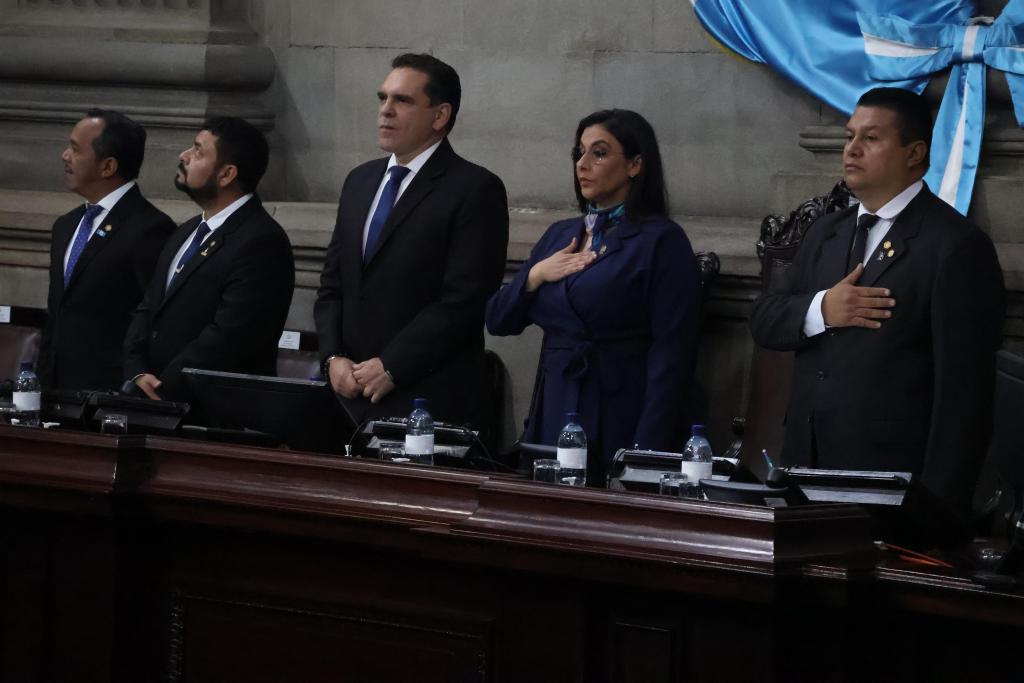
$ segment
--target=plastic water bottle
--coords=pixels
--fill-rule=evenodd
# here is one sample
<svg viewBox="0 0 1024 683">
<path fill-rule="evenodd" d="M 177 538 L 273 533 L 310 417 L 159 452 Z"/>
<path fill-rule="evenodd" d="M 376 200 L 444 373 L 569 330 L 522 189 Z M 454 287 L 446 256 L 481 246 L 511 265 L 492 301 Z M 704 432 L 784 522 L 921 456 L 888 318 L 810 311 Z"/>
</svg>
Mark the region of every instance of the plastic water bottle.
<svg viewBox="0 0 1024 683">
<path fill-rule="evenodd" d="M 434 444 L 434 423 L 431 415 L 427 410 L 427 399 L 417 397 L 414 401 L 414 408 L 407 419 L 405 442 L 405 455 L 413 462 L 424 464 L 433 464 Z"/>
<path fill-rule="evenodd" d="M 13 397 L 15 408 L 18 413 L 21 424 L 31 426 L 40 426 L 41 392 L 38 379 L 32 368 L 32 362 L 23 362 L 14 386 Z"/>
<path fill-rule="evenodd" d="M 572 412 L 567 414 L 567 423 L 560 433 L 557 443 L 557 457 L 560 466 L 559 483 L 577 486 L 585 486 L 586 482 L 587 458 L 587 442 L 584 430 L 577 422 L 577 413 Z"/>
<path fill-rule="evenodd" d="M 711 445 L 705 435 L 705 425 L 693 425 L 691 429 L 691 435 L 684 448 L 681 466 L 681 472 L 687 475 L 689 481 L 696 484 L 702 479 L 711 479 L 713 463 Z"/>
</svg>

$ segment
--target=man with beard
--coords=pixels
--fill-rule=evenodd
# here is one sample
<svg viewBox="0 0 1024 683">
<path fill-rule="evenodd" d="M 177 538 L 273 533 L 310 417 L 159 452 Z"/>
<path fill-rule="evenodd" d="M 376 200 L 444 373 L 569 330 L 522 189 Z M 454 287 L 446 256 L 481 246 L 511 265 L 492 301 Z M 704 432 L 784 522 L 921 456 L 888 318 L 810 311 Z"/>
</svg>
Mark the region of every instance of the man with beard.
<svg viewBox="0 0 1024 683">
<path fill-rule="evenodd" d="M 294 284 L 294 264 L 290 242 L 282 227 L 266 212 L 255 192 L 268 164 L 268 144 L 262 133 L 243 119 L 224 117 L 205 121 L 190 148 L 181 153 L 175 184 L 203 209 L 202 214 L 183 224 L 168 242 L 157 262 L 155 275 L 135 315 L 125 343 L 125 372 L 138 388 L 151 399 L 187 400 L 188 394 L 179 373 L 186 367 L 267 375 L 275 374 L 277 343 L 289 310 Z"/>
<path fill-rule="evenodd" d="M 156 259 L 175 226 L 172 220 L 143 197 L 136 182 L 144 158 L 146 131 L 139 124 L 115 111 L 91 110 L 74 127 L 62 158 L 67 186 L 87 202 L 56 220 L 51 239 L 51 262 L 46 325 L 43 333 L 38 368 L 41 382 L 46 388 L 114 390 L 123 382 L 122 347 L 132 314 L 152 276 Z"/>
</svg>

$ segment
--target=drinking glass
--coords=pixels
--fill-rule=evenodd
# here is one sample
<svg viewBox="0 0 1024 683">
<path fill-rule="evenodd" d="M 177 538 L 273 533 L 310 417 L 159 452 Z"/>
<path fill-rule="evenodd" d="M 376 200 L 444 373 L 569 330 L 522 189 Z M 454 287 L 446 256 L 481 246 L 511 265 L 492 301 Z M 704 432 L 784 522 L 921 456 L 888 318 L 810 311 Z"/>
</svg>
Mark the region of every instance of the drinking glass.
<svg viewBox="0 0 1024 683">
<path fill-rule="evenodd" d="M 533 477 L 534 481 L 549 483 L 558 483 L 561 466 L 557 459 L 538 459 L 533 461 Z"/>
</svg>

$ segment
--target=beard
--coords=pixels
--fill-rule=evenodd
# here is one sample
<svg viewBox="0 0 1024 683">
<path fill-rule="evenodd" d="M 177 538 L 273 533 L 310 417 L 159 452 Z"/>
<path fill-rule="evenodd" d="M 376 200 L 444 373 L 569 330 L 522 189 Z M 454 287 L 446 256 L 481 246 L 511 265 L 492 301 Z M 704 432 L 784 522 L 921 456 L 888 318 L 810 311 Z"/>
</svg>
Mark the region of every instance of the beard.
<svg viewBox="0 0 1024 683">
<path fill-rule="evenodd" d="M 182 176 L 181 181 L 176 174 L 174 180 L 174 184 L 177 189 L 183 192 L 197 204 L 202 205 L 217 197 L 217 186 L 213 175 L 202 185 L 196 188 L 187 185 L 187 172 L 182 163 L 178 168 Z"/>
</svg>

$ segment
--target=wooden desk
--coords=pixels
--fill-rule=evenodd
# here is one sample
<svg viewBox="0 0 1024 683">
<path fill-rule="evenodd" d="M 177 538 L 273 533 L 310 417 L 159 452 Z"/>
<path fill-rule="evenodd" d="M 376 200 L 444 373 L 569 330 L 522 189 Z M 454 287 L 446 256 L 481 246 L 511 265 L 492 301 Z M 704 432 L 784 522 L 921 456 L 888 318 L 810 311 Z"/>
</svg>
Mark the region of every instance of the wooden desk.
<svg viewBox="0 0 1024 683">
<path fill-rule="evenodd" d="M 1004 680 L 1017 670 L 1010 643 L 1024 635 L 1024 597 L 985 590 L 954 572 L 926 571 L 878 563 L 863 510 L 850 504 L 768 509 L 537 484 L 501 476 L 152 437 L 118 437 L 0 427 L 0 539 L 4 553 L 0 579 L 0 678 L 4 681 L 504 681 L 515 682 L 576 681 Z"/>
</svg>

